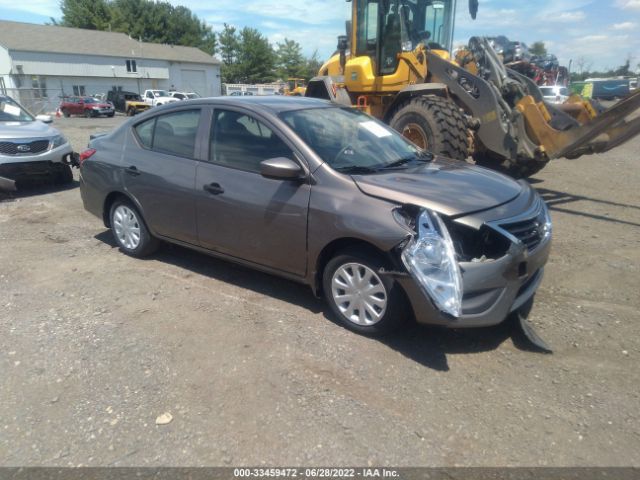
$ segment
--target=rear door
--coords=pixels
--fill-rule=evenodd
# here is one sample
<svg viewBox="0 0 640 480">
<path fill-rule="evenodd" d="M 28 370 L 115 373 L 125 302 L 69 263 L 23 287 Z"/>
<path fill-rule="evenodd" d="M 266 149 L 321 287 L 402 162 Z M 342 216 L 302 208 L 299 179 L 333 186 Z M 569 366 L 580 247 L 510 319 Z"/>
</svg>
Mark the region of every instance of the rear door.
<svg viewBox="0 0 640 480">
<path fill-rule="evenodd" d="M 83 114 L 83 110 L 79 102 L 81 100 L 77 97 L 73 97 L 69 99 L 70 104 L 69 109 L 70 113 L 74 115 L 78 115 Z"/>
<path fill-rule="evenodd" d="M 197 210 L 197 220 L 200 244 L 209 249 L 299 276 L 304 276 L 306 272 L 306 240 L 308 207 L 310 195 L 309 180 L 286 180 L 265 178 L 259 173 L 261 161 L 277 157 L 287 157 L 300 163 L 301 155 L 294 153 L 295 146 L 263 119 L 256 118 L 254 114 L 237 109 L 214 109 L 209 136 L 207 160 L 198 165 L 196 180 Z"/>
<path fill-rule="evenodd" d="M 199 150 L 196 140 L 200 126 L 202 112 L 200 108 L 186 108 L 159 115 L 134 125 L 130 132 L 133 138 L 127 143 L 122 162 L 124 183 L 126 190 L 138 203 L 142 209 L 142 213 L 148 225 L 154 233 L 191 244 L 197 244 L 194 189 L 196 167 Z"/>
</svg>

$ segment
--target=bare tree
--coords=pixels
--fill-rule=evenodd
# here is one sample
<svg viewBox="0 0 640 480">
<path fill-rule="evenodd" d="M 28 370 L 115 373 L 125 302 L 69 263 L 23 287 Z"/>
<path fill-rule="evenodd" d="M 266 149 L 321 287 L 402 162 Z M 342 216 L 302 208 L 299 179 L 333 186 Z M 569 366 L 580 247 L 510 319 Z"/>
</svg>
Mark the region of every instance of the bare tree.
<svg viewBox="0 0 640 480">
<path fill-rule="evenodd" d="M 581 56 L 576 59 L 576 66 L 580 75 L 581 75 L 585 72 L 587 72 L 591 69 L 592 63 L 587 60 L 584 56 Z"/>
</svg>

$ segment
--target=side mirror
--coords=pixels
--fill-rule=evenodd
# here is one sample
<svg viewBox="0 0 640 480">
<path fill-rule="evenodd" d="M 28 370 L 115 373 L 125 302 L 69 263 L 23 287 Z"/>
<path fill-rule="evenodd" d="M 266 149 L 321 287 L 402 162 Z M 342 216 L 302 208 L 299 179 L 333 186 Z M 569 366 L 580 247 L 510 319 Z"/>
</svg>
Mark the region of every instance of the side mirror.
<svg viewBox="0 0 640 480">
<path fill-rule="evenodd" d="M 36 120 L 40 121 L 47 124 L 52 123 L 53 121 L 52 117 L 49 115 L 37 115 L 36 118 Z"/>
<path fill-rule="evenodd" d="M 277 157 L 271 159 L 265 160 L 260 163 L 260 171 L 261 175 L 267 178 L 280 179 L 296 179 L 301 178 L 303 171 L 299 164 L 288 158 L 284 157 Z"/>
</svg>

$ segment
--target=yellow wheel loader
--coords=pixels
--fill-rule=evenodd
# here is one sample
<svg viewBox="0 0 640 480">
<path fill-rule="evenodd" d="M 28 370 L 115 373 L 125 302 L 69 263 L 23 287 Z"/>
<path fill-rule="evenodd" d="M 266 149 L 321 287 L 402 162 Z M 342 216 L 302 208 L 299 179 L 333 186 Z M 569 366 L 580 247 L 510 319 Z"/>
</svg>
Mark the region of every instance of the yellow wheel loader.
<svg viewBox="0 0 640 480">
<path fill-rule="evenodd" d="M 287 78 L 287 85 L 284 90 L 284 95 L 291 96 L 305 96 L 306 87 L 305 84 L 305 79 L 301 78 L 293 78 Z"/>
<path fill-rule="evenodd" d="M 605 152 L 640 133 L 640 115 L 634 115 L 640 108 L 640 90 L 603 112 L 577 95 L 562 106 L 546 104 L 536 85 L 529 79 L 505 67 L 486 38 L 470 38 L 468 47 L 457 54 L 455 62 L 450 55 L 453 37 L 456 0 L 352 0 L 352 19 L 347 24 L 347 35 L 338 38 L 338 50 L 321 68 L 318 76 L 307 85 L 306 96 L 327 99 L 359 108 L 389 124 L 419 146 L 436 153 L 463 160 L 471 156 L 477 164 L 500 170 L 517 177 L 529 176 L 540 170 L 550 159 L 562 157 L 575 158 L 584 154 Z M 470 15 L 475 19 L 479 0 L 469 0 Z"/>
</svg>

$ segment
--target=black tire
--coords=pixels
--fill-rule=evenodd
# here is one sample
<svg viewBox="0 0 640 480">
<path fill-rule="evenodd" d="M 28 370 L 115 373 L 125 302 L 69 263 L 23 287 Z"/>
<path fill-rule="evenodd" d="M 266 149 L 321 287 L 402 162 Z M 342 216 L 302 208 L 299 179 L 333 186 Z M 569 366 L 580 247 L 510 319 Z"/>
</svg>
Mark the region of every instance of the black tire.
<svg viewBox="0 0 640 480">
<path fill-rule="evenodd" d="M 127 111 L 127 116 L 134 116 L 136 114 L 136 110 L 133 108 L 129 108 Z"/>
<path fill-rule="evenodd" d="M 68 110 L 64 109 L 63 108 L 62 113 L 65 118 L 69 118 L 70 116 L 70 112 Z"/>
<path fill-rule="evenodd" d="M 74 179 L 72 170 L 70 166 L 64 163 L 56 175 L 56 184 L 66 185 L 72 183 Z"/>
<path fill-rule="evenodd" d="M 93 117 L 93 113 L 89 109 L 85 109 L 84 114 L 85 118 L 89 118 Z"/>
<path fill-rule="evenodd" d="M 399 105 L 391 117 L 390 126 L 418 145 L 418 146 L 434 153 L 458 160 L 466 160 L 468 156 L 468 127 L 464 116 L 453 101 L 435 96 L 421 96 L 411 98 Z M 420 144 L 426 141 L 426 145 Z"/>
<path fill-rule="evenodd" d="M 151 235 L 141 215 L 132 202 L 123 198 L 115 200 L 111 207 L 109 216 L 111 229 L 113 236 L 121 251 L 128 255 L 139 258 L 147 256 L 155 252 L 158 248 L 160 243 L 159 240 Z M 116 212 L 120 213 L 119 208 L 124 207 L 131 216 L 129 217 L 132 222 L 139 230 L 139 243 L 134 247 L 128 246 L 124 240 L 120 238 L 116 231 L 116 225 L 118 221 L 116 218 Z"/>
<path fill-rule="evenodd" d="M 107 116 L 110 118 L 114 117 L 115 113 L 114 111 L 113 113 L 109 113 Z"/>
<path fill-rule="evenodd" d="M 404 324 L 409 316 L 410 307 L 401 288 L 391 276 L 377 274 L 381 267 L 389 267 L 380 255 L 358 248 L 350 248 L 340 252 L 329 261 L 323 271 L 323 294 L 335 317 L 343 326 L 355 332 L 366 335 L 377 336 L 385 334 L 397 329 Z M 386 298 L 386 306 L 381 318 L 376 322 L 369 325 L 362 325 L 350 320 L 339 308 L 348 308 L 350 302 L 346 301 L 339 306 L 333 295 L 332 284 L 334 276 L 342 267 L 351 268 L 349 264 L 357 264 L 363 266 L 376 273 L 376 285 L 382 286 L 385 293 L 377 298 Z"/>
</svg>

